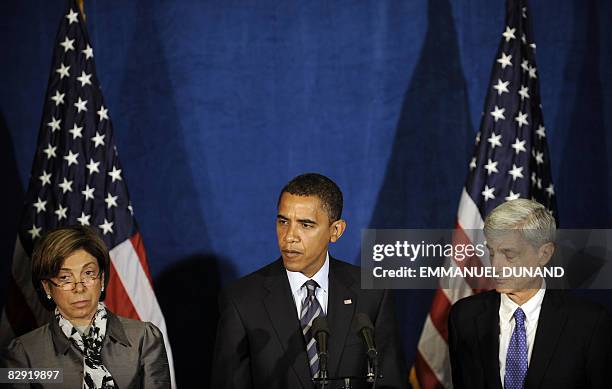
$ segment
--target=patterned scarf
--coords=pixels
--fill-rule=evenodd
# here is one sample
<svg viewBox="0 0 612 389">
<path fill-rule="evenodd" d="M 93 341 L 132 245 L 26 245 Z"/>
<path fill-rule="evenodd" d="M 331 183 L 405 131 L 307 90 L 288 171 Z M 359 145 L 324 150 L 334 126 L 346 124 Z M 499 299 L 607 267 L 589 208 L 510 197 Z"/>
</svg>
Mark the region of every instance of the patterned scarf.
<svg viewBox="0 0 612 389">
<path fill-rule="evenodd" d="M 83 389 L 100 389 L 115 388 L 115 383 L 109 371 L 103 364 L 101 353 L 102 347 L 106 332 L 107 324 L 107 312 L 104 304 L 99 302 L 97 310 L 92 320 L 90 329 L 88 334 L 82 336 L 80 332 L 67 320 L 60 314 L 58 309 L 55 310 L 55 317 L 62 331 L 69 340 L 80 350 L 84 357 Z"/>
</svg>

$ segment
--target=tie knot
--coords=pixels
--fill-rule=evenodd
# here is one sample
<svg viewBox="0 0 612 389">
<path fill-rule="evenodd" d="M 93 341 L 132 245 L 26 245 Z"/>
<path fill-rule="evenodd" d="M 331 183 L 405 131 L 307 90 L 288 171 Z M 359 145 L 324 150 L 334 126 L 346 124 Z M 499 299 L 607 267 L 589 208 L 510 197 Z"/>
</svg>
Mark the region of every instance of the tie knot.
<svg viewBox="0 0 612 389">
<path fill-rule="evenodd" d="M 319 286 L 317 282 L 313 280 L 309 280 L 304 283 L 304 287 L 306 288 L 307 292 L 307 297 L 311 297 L 315 295 L 315 291 L 318 286 Z"/>
<path fill-rule="evenodd" d="M 516 309 L 514 313 L 514 317 L 517 325 L 521 325 L 525 323 L 524 322 L 526 318 L 526 316 L 523 310 L 520 307 Z"/>
</svg>

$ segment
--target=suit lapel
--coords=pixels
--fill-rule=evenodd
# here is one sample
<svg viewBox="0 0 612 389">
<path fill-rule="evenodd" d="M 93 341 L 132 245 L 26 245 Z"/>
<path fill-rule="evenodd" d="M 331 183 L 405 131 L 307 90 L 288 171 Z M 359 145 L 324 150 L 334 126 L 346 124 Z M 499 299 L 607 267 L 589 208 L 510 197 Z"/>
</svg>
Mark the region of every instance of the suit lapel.
<svg viewBox="0 0 612 389">
<path fill-rule="evenodd" d="M 479 347 L 481 351 L 482 363 L 484 370 L 484 375 L 488 388 L 495 388 L 500 389 L 502 388 L 500 376 L 499 359 L 499 309 L 500 299 L 499 294 L 492 292 L 487 292 L 491 294 L 483 303 L 483 309 L 481 313 L 474 318 L 476 328 L 477 328 Z"/>
<path fill-rule="evenodd" d="M 328 368 L 331 376 L 337 376 L 341 356 L 347 336 L 349 332 L 357 300 L 357 294 L 352 290 L 353 280 L 340 270 L 335 259 L 330 258 L 329 287 L 327 318 L 328 324 L 330 328 L 329 349 L 329 364 Z"/>
<path fill-rule="evenodd" d="M 545 373 L 558 341 L 567 319 L 567 314 L 563 307 L 563 296 L 561 291 L 547 290 L 543 300 L 530 361 L 525 384 L 525 388 L 538 388 Z"/>
<path fill-rule="evenodd" d="M 288 279 L 281 261 L 279 259 L 278 266 L 272 267 L 266 279 L 264 286 L 268 289 L 269 293 L 264 299 L 264 305 L 269 316 L 270 320 L 283 349 L 283 355 L 281 356 L 292 368 L 299 379 L 303 388 L 312 388 L 311 375 L 307 359 L 304 339 L 302 335 L 295 305 L 290 288 Z"/>
</svg>

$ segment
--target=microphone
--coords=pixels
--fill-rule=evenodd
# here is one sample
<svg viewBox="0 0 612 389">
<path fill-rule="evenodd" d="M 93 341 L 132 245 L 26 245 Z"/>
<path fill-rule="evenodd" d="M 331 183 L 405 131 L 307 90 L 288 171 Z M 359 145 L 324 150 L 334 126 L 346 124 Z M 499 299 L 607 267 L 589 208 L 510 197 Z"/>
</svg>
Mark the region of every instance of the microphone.
<svg viewBox="0 0 612 389">
<path fill-rule="evenodd" d="M 328 339 L 330 332 L 328 324 L 326 320 L 325 316 L 318 316 L 313 320 L 311 328 L 312 333 L 317 345 L 317 351 L 319 362 L 319 378 L 326 379 L 328 378 L 328 370 L 327 366 L 328 358 Z"/>
<path fill-rule="evenodd" d="M 375 344 L 374 333 L 374 327 L 371 321 L 368 316 L 364 313 L 357 313 L 354 318 L 352 323 L 353 331 L 362 338 L 367 348 L 366 354 L 371 364 L 375 369 L 378 365 L 378 357 L 376 348 Z"/>
</svg>

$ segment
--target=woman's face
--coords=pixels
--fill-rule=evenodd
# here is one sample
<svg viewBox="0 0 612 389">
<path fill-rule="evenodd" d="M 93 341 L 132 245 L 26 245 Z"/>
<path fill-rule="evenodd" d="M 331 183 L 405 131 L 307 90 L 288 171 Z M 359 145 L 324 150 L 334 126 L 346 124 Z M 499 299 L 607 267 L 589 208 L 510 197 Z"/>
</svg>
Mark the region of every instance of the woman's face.
<svg viewBox="0 0 612 389">
<path fill-rule="evenodd" d="M 47 294 L 51 296 L 63 317 L 68 320 L 74 325 L 88 325 L 96 311 L 103 283 L 103 275 L 95 279 L 90 284 L 82 281 L 90 280 L 100 274 L 100 269 L 96 258 L 83 249 L 79 249 L 74 252 L 65 259 L 58 274 L 51 279 L 52 283 L 47 281 L 42 281 Z M 71 284 L 72 290 L 64 290 L 59 285 L 64 284 L 77 281 L 76 285 Z"/>
</svg>

